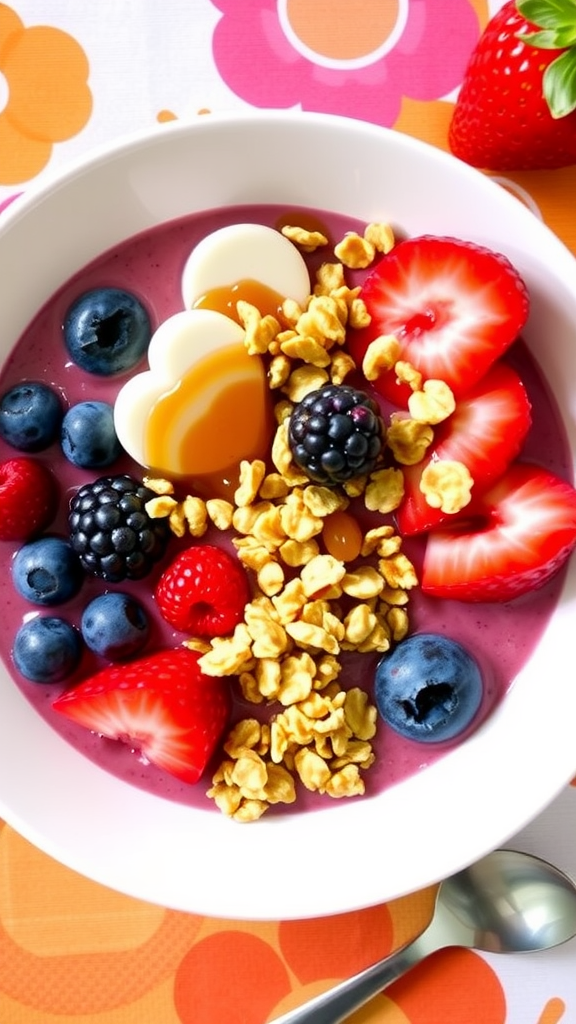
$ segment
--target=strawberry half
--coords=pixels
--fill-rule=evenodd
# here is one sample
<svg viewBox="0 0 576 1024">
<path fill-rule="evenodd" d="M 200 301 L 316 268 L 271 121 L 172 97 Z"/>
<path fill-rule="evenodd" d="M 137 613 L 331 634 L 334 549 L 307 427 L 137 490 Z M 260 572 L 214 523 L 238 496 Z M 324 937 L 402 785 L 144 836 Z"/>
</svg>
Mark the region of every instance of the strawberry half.
<svg viewBox="0 0 576 1024">
<path fill-rule="evenodd" d="M 53 702 L 54 709 L 71 720 L 104 737 L 125 742 L 141 752 L 152 763 L 185 783 L 196 783 L 201 776 L 226 726 L 230 711 L 230 693 L 227 681 L 204 675 L 198 665 L 199 653 L 183 647 L 172 650 L 166 650 L 126 663 L 109 666 L 65 692 Z"/>
<path fill-rule="evenodd" d="M 454 155 L 474 166 L 496 170 L 553 169 L 576 163 L 576 8 L 573 0 L 510 0 L 490 20 L 473 53 L 462 84 L 449 128 L 449 145 Z"/>
<path fill-rule="evenodd" d="M 525 323 L 529 308 L 528 294 L 521 277 L 505 256 L 469 242 L 446 237 L 422 236 L 400 242 L 378 264 L 366 280 L 360 292 L 371 318 L 370 326 L 351 333 L 349 347 L 357 366 L 361 364 L 369 343 L 381 335 L 395 335 L 400 345 L 400 360 L 409 362 L 427 379 L 440 379 L 448 384 L 457 398 L 464 395 L 515 340 Z M 398 382 L 394 369 L 383 373 L 373 382 L 375 389 L 398 406 L 406 406 L 411 392 L 408 385 Z"/>
<path fill-rule="evenodd" d="M 571 485 L 544 468 L 525 463 L 515 463 L 474 505 L 467 521 L 430 533 L 425 551 L 421 583 L 423 592 L 431 596 L 473 602 L 484 601 L 501 602 L 510 600 L 542 586 L 561 568 L 576 544 L 576 491 Z"/>
<path fill-rule="evenodd" d="M 160 613 L 166 621 L 176 629 L 194 636 L 210 638 L 230 634 L 242 619 L 245 605 L 250 599 L 248 577 L 241 563 L 225 551 L 213 545 L 193 545 L 175 558 L 159 579 L 156 590 L 156 599 Z"/>
<path fill-rule="evenodd" d="M 523 383 L 517 373 L 506 363 L 498 361 L 466 396 L 458 401 L 451 416 L 435 428 L 434 439 L 423 460 L 415 466 L 402 466 L 405 484 L 405 495 L 397 514 L 397 521 L 400 532 L 406 536 L 427 531 L 455 517 L 429 505 L 420 487 L 421 476 L 427 466 L 440 460 L 456 461 L 466 465 L 474 482 L 472 496 L 477 497 L 499 478 L 519 453 L 531 423 L 531 406 Z M 468 511 L 466 507 L 461 514 L 466 516 Z"/>
</svg>

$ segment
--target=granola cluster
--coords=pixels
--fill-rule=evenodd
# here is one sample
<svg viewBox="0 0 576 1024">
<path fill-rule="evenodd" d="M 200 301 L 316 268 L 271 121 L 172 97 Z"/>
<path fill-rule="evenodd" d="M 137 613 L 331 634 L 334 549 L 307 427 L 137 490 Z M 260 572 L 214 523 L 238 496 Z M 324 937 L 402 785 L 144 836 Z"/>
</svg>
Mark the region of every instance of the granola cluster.
<svg viewBox="0 0 576 1024">
<path fill-rule="evenodd" d="M 367 326 L 370 318 L 357 288 L 348 287 L 344 270 L 369 267 L 377 253 L 389 252 L 395 241 L 389 225 L 370 224 L 363 235 L 348 233 L 334 249 L 337 262 L 324 262 L 317 272 L 313 289 L 304 308 L 288 298 L 282 306 L 282 321 L 241 300 L 237 307 L 248 352 L 266 359 L 269 387 L 275 396 L 276 428 L 270 452 L 271 466 L 258 459 L 241 462 L 239 484 L 232 501 L 189 496 L 179 502 L 169 481 L 145 480 L 156 495 L 147 505 L 149 515 L 167 517 L 174 534 L 201 537 L 211 525 L 230 534 L 239 559 L 254 576 L 254 593 L 233 635 L 206 642 L 192 638 L 186 643 L 201 652 L 200 666 L 207 675 L 236 677 L 245 700 L 264 709 L 275 708 L 269 721 L 261 721 L 257 713 L 236 723 L 224 741 L 225 757 L 215 773 L 208 794 L 224 814 L 241 822 L 257 820 L 273 804 L 295 802 L 297 779 L 306 789 L 336 798 L 360 795 L 366 790 L 362 773 L 373 764 L 377 712 L 367 692 L 357 687 L 347 689 L 341 685 L 341 656 L 347 652 L 383 653 L 408 634 L 408 593 L 418 584 L 415 569 L 401 548 L 401 539 L 388 522 L 365 528 L 349 561 L 330 553 L 330 524 L 334 515 L 358 531 L 357 518 L 347 512 L 352 499 L 384 517 L 400 506 L 404 492 L 402 466 L 420 462 L 434 437 L 434 426 L 452 413 L 455 399 L 442 381 L 424 381 L 414 368 L 398 359 L 400 347 L 395 337 L 377 338 L 367 349 L 362 368 L 369 381 L 391 368 L 413 389 L 407 414 L 394 414 L 387 428 L 386 443 L 397 464 L 379 466 L 367 476 L 349 481 L 336 490 L 311 483 L 293 461 L 286 428 L 293 408 L 305 395 L 329 382 L 339 384 L 357 367 L 344 346 L 347 328 Z M 471 484 L 458 463 L 440 464 L 424 476 L 425 495 L 430 504 L 454 512 L 468 501 Z M 322 233 L 288 225 L 283 233 L 307 253 L 328 243 Z"/>
</svg>

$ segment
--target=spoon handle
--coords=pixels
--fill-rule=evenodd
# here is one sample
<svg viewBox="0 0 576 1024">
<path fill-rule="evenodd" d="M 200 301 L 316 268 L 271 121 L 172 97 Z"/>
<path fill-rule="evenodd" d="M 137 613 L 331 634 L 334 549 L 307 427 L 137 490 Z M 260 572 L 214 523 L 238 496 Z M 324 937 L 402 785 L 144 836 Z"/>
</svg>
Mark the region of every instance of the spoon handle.
<svg viewBox="0 0 576 1024">
<path fill-rule="evenodd" d="M 339 1024 L 357 1009 L 363 1005 L 437 948 L 427 940 L 427 931 L 422 935 L 389 956 L 305 1003 L 270 1022 L 270 1024 Z"/>
</svg>

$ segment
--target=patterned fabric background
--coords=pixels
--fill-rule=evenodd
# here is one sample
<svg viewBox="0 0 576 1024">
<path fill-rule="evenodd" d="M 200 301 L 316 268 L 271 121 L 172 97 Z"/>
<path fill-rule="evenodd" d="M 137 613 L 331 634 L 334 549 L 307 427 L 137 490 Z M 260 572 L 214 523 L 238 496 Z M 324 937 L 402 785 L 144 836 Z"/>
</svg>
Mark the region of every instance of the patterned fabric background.
<svg viewBox="0 0 576 1024">
<path fill-rule="evenodd" d="M 0 6 L 0 207 L 32 183 L 95 147 L 131 132 L 165 122 L 254 107 L 296 108 L 345 114 L 409 133 L 445 149 L 450 112 L 472 47 L 489 16 L 503 5 L 497 0 L 316 0 L 168 0 L 102 0 L 96 5 L 67 0 L 16 0 Z M 428 891 L 368 910 L 321 920 L 259 923 L 217 920 L 171 911 L 120 895 L 78 876 L 34 848 L 9 826 L 0 824 L 0 1021 L 4 1024 L 249 1024 L 262 1024 L 405 942 L 429 920 L 434 892 Z M 357 1024 L 573 1024 L 576 1020 L 576 944 L 572 942 L 553 952 L 524 958 L 502 958 L 461 950 L 441 952 L 349 1019 Z M 517 173 L 503 181 L 576 252 L 575 167 L 560 171 Z M 572 785 L 512 845 L 537 852 L 576 874 L 576 788 Z"/>
</svg>

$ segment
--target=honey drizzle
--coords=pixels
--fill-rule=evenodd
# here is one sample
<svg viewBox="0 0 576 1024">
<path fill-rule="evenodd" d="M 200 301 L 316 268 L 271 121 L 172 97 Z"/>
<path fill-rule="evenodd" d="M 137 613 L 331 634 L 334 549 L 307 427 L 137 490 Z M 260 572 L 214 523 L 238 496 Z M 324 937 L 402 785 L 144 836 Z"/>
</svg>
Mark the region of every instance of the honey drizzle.
<svg viewBox="0 0 576 1024">
<path fill-rule="evenodd" d="M 240 323 L 237 311 L 237 303 L 242 300 L 256 307 L 263 316 L 273 315 L 283 326 L 287 325 L 282 310 L 284 299 L 281 294 L 258 281 L 250 279 L 243 279 L 233 284 L 219 287 L 210 290 L 195 301 L 193 308 L 208 309 L 221 313 Z"/>
<path fill-rule="evenodd" d="M 248 354 L 241 343 L 217 351 L 203 358 L 190 369 L 173 389 L 161 396 L 154 404 L 148 416 L 146 427 L 146 461 L 155 472 L 176 479 L 194 482 L 196 489 L 206 492 L 211 487 L 215 495 L 229 497 L 238 482 L 240 460 L 244 459 L 265 458 L 269 447 L 270 429 L 269 393 L 261 360 Z M 174 410 L 183 415 L 203 398 L 208 399 L 208 405 L 185 423 L 174 447 L 174 431 L 169 429 L 174 420 Z"/>
</svg>

